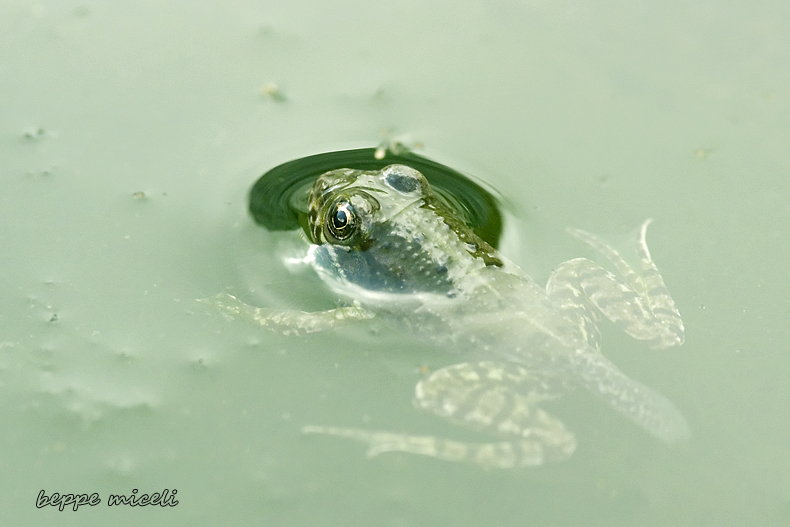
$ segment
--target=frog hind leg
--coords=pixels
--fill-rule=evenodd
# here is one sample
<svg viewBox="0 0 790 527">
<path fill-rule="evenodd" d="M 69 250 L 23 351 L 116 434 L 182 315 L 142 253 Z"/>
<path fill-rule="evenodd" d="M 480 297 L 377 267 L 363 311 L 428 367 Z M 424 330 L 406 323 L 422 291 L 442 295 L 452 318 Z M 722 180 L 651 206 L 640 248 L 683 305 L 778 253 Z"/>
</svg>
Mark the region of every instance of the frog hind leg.
<svg viewBox="0 0 790 527">
<path fill-rule="evenodd" d="M 407 452 L 451 461 L 472 463 L 488 468 L 510 468 L 541 465 L 547 462 L 560 461 L 570 456 L 576 448 L 575 436 L 562 423 L 539 407 L 537 403 L 557 398 L 568 389 L 566 385 L 552 377 L 537 374 L 517 365 L 491 362 L 457 364 L 438 370 L 418 384 L 415 390 L 415 406 L 478 431 L 501 437 L 501 441 L 478 443 L 457 441 L 430 436 L 422 436 L 347 428 L 309 426 L 302 430 L 307 433 L 320 433 L 350 438 L 369 444 L 368 455 L 373 456 L 386 452 Z"/>
<path fill-rule="evenodd" d="M 199 302 L 209 304 L 218 309 L 226 316 L 231 319 L 237 317 L 253 322 L 269 329 L 287 335 L 303 335 L 327 330 L 351 322 L 373 318 L 374 314 L 358 306 L 339 307 L 331 310 L 311 312 L 306 312 L 291 310 L 280 310 L 251 306 L 226 293 L 221 293 L 210 298 L 198 300 Z"/>
<path fill-rule="evenodd" d="M 647 220 L 640 227 L 636 250 L 641 267 L 638 271 L 633 269 L 617 251 L 590 233 L 577 229 L 568 229 L 569 233 L 586 243 L 607 258 L 615 267 L 619 276 L 606 270 L 586 258 L 578 258 L 561 264 L 550 277 L 546 289 L 552 303 L 569 318 L 578 320 L 580 327 L 587 333 L 596 334 L 588 340 L 594 348 L 599 348 L 596 325 L 597 315 L 592 306 L 633 338 L 646 341 L 652 348 L 663 348 L 680 345 L 684 342 L 684 327 L 680 316 L 659 272 L 651 258 L 646 241 L 646 230 L 651 220 Z"/>
</svg>

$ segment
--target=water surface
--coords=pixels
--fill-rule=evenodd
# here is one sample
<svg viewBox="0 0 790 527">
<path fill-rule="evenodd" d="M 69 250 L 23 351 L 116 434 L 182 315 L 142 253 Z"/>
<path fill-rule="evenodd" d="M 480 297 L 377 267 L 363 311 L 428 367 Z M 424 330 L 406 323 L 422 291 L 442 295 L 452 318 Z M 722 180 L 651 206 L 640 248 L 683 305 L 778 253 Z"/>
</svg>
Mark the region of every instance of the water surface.
<svg viewBox="0 0 790 527">
<path fill-rule="evenodd" d="M 789 325 L 790 102 L 790 9 L 779 1 L 721 3 L 519 2 L 257 3 L 240 0 L 229 3 L 135 3 L 6 2 L 0 9 L 0 328 L 1 510 L 10 523 L 22 525 L 214 525 L 776 525 L 790 522 Z M 280 257 L 300 245 L 292 233 L 266 234 L 246 217 L 246 192 L 260 174 L 283 161 L 325 150 L 373 146 L 389 136 L 425 145 L 422 153 L 475 175 L 503 193 L 512 222 L 506 253 L 542 282 L 561 261 L 590 253 L 563 232 L 568 225 L 618 237 L 652 216 L 649 247 L 686 321 L 687 341 L 681 349 L 653 352 L 608 327 L 603 351 L 630 376 L 666 394 L 687 417 L 694 437 L 685 447 L 668 448 L 582 390 L 550 407 L 577 434 L 579 449 L 569 461 L 532 470 L 497 472 L 396 453 L 368 461 L 360 444 L 299 434 L 303 424 L 330 424 L 463 437 L 475 436 L 411 408 L 411 392 L 422 371 L 451 364 L 451 358 L 375 324 L 302 339 L 281 337 L 201 309 L 195 300 L 226 290 L 263 305 L 316 310 L 336 305 L 312 274 L 284 269 Z M 158 492 L 177 488 L 177 507 L 106 507 L 109 494 Z M 40 492 L 99 493 L 103 503 L 75 511 L 34 507 Z"/>
</svg>

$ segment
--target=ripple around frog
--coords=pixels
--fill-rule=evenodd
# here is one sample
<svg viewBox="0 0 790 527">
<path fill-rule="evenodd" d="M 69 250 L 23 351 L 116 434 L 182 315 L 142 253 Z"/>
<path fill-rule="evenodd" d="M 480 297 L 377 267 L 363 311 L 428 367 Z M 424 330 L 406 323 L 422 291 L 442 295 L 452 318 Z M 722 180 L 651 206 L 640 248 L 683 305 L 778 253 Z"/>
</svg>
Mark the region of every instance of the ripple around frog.
<svg viewBox="0 0 790 527">
<path fill-rule="evenodd" d="M 321 174 L 337 168 L 348 168 L 360 170 L 379 170 L 391 164 L 405 164 L 421 172 L 427 178 L 436 197 L 462 218 L 475 233 L 493 247 L 498 248 L 503 226 L 502 216 L 497 199 L 492 193 L 460 172 L 427 158 L 409 151 L 395 153 L 388 150 L 382 158 L 376 158 L 377 148 L 367 148 L 322 153 L 286 162 L 266 172 L 256 182 L 249 193 L 249 210 L 255 222 L 271 231 L 294 230 L 307 225 L 307 201 L 312 185 Z"/>
</svg>

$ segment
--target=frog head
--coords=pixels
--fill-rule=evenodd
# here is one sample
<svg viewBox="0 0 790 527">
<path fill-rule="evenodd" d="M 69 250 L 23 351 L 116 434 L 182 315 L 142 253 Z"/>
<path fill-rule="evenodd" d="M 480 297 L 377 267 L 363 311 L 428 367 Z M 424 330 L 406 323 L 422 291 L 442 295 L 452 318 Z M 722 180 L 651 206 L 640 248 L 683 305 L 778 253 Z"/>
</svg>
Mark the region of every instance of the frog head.
<svg viewBox="0 0 790 527">
<path fill-rule="evenodd" d="M 311 249 L 312 263 L 322 278 L 336 289 L 351 286 L 372 292 L 391 293 L 439 293 L 452 296 L 458 281 L 474 270 L 491 265 L 501 266 L 502 262 L 496 250 L 477 236 L 451 208 L 435 197 L 426 178 L 418 171 L 404 165 L 394 164 L 377 171 L 338 169 L 322 174 L 314 183 L 309 200 L 308 223 L 305 230 L 313 245 Z"/>
</svg>

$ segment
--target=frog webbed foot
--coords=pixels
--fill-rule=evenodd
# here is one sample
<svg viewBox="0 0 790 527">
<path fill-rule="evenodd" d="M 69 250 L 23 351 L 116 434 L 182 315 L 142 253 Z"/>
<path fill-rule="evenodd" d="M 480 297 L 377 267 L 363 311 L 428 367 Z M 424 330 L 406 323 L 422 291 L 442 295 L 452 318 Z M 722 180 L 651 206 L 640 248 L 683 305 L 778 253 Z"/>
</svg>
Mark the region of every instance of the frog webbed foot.
<svg viewBox="0 0 790 527">
<path fill-rule="evenodd" d="M 593 346 L 597 343 L 597 314 L 591 307 L 595 308 L 633 338 L 646 341 L 654 348 L 663 348 L 680 345 L 684 342 L 684 326 L 679 313 L 649 252 L 646 241 L 646 230 L 651 220 L 647 220 L 640 227 L 636 250 L 641 268 L 634 270 L 617 251 L 594 235 L 582 230 L 569 228 L 569 233 L 592 247 L 611 262 L 620 276 L 615 275 L 585 258 L 579 258 L 565 262 L 556 269 L 548 281 L 546 289 L 552 302 L 570 319 L 577 320 Z"/>
<path fill-rule="evenodd" d="M 198 300 L 200 302 L 210 304 L 220 309 L 222 313 L 230 318 L 239 317 L 258 324 L 271 330 L 280 332 L 286 335 L 299 335 L 313 333 L 333 328 L 345 323 L 373 318 L 374 314 L 357 306 L 339 307 L 331 310 L 311 312 L 306 312 L 291 310 L 281 310 L 251 306 L 226 293 L 221 293 L 210 298 Z"/>
<path fill-rule="evenodd" d="M 511 364 L 488 362 L 456 364 L 437 371 L 419 383 L 415 390 L 415 405 L 421 408 L 478 431 L 501 437 L 500 441 L 476 443 L 458 441 L 429 436 L 421 436 L 347 428 L 309 426 L 302 430 L 307 433 L 321 433 L 359 440 L 369 445 L 368 455 L 373 456 L 385 452 L 406 452 L 452 461 L 473 463 L 489 468 L 509 468 L 542 465 L 547 462 L 563 460 L 571 455 L 576 447 L 575 437 L 561 422 L 537 406 L 540 402 L 557 398 L 567 391 L 567 385 L 558 379 Z"/>
</svg>

